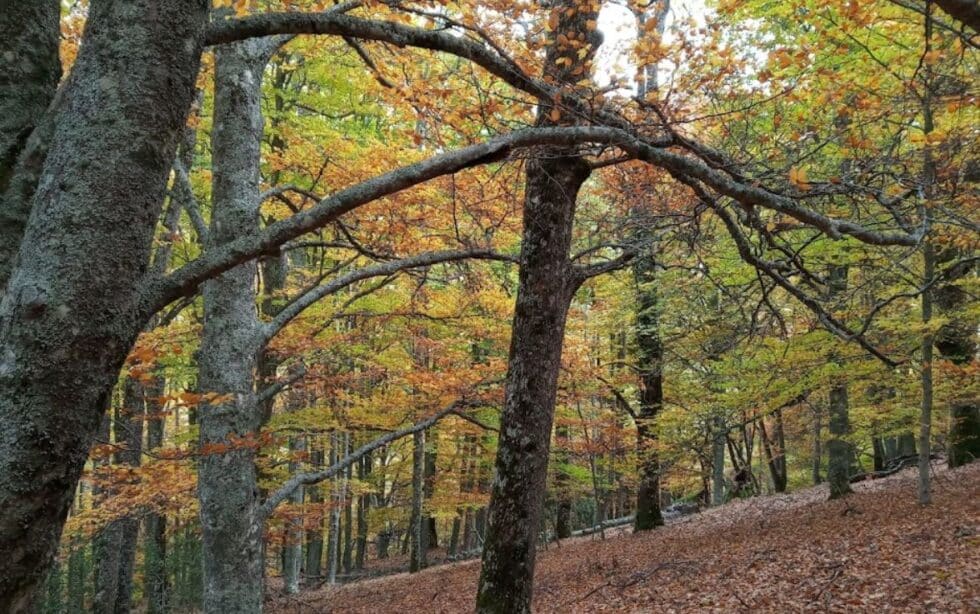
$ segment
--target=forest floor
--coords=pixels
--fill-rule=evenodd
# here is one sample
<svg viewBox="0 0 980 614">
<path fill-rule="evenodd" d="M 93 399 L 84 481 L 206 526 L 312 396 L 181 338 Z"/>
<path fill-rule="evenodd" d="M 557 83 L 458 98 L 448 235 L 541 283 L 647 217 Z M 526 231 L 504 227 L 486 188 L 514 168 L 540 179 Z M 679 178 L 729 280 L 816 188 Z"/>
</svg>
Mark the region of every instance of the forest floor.
<svg viewBox="0 0 980 614">
<path fill-rule="evenodd" d="M 948 472 L 936 463 L 933 484 L 934 505 L 923 508 L 916 504 L 914 468 L 880 480 L 855 484 L 855 494 L 842 500 L 828 502 L 826 485 L 787 494 L 742 500 L 682 518 L 655 531 L 638 535 L 623 530 L 602 539 L 598 536 L 575 538 L 550 545 L 538 553 L 534 598 L 534 612 L 730 612 L 734 611 L 771 612 L 820 611 L 845 612 L 980 612 L 980 462 Z M 433 566 L 417 574 L 400 573 L 271 599 L 269 612 L 293 612 L 451 613 L 472 611 L 479 570 L 479 560 Z"/>
</svg>

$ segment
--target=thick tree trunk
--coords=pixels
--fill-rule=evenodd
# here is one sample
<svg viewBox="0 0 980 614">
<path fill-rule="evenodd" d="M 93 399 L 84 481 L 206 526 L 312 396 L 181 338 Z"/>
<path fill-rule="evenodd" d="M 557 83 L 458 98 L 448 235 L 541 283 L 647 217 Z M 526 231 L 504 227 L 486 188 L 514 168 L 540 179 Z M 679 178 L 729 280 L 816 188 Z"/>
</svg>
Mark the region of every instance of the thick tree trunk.
<svg viewBox="0 0 980 614">
<path fill-rule="evenodd" d="M 640 471 L 634 527 L 636 531 L 650 530 L 665 523 L 660 510 L 660 472 L 659 459 L 656 452 L 656 430 L 654 422 L 663 405 L 663 369 L 664 349 L 660 335 L 656 272 L 652 252 L 652 245 L 648 245 L 633 263 L 633 274 L 636 287 L 636 334 L 641 385 L 639 411 L 637 417 L 637 444 Z M 643 236 L 648 244 L 653 240 L 651 236 Z"/>
<path fill-rule="evenodd" d="M 260 350 L 255 295 L 256 263 L 247 262 L 204 284 L 204 321 L 199 363 L 201 392 L 228 395 L 229 400 L 201 408 L 199 420 L 202 455 L 198 463 L 200 511 L 203 532 L 204 608 L 206 612 L 260 612 L 262 605 L 263 583 L 263 530 L 253 446 L 249 444 L 261 424 L 262 410 L 256 404 L 254 379 Z M 261 74 L 274 48 L 268 41 L 247 41 L 217 48 L 215 66 L 215 103 L 212 137 L 213 173 L 213 208 L 208 247 L 220 246 L 258 227 L 258 192 L 260 145 L 262 132 L 261 93 Z"/>
<path fill-rule="evenodd" d="M 633 214 L 635 226 L 634 237 L 639 253 L 632 263 L 632 269 L 636 301 L 636 320 L 635 331 L 638 353 L 637 359 L 641 382 L 640 397 L 640 410 L 637 417 L 637 448 L 639 459 L 639 479 L 634 531 L 650 530 L 665 523 L 660 508 L 660 468 L 656 448 L 657 437 L 654 422 L 663 405 L 663 373 L 664 349 L 660 331 L 660 312 L 656 263 L 654 256 L 656 238 L 653 233 L 653 220 L 638 208 Z M 641 36 L 645 33 L 648 20 L 655 20 L 655 25 L 650 31 L 662 35 L 666 25 L 666 17 L 670 4 L 669 0 L 659 0 L 645 4 L 644 8 L 634 7 Z M 643 75 L 642 83 L 638 84 L 638 97 L 644 98 L 658 89 L 658 64 L 652 64 Z"/>
<path fill-rule="evenodd" d="M 25 229 L 33 195 L 46 152 L 53 116 L 45 117 L 45 113 L 53 99 L 62 72 L 59 56 L 60 4 L 59 0 L 39 0 L 31 2 L 5 2 L 0 13 L 0 122 L 0 297 L 3 292 Z M 35 130 L 45 119 L 51 125 L 40 131 Z"/>
<path fill-rule="evenodd" d="M 523 227 L 519 279 L 505 389 L 505 398 L 489 508 L 476 608 L 478 612 L 519 614 L 530 611 L 537 538 L 546 484 L 554 412 L 567 312 L 572 298 L 581 281 L 568 261 L 578 191 L 591 173 L 590 165 L 573 151 L 559 148 L 543 148 L 539 155 L 527 161 Z M 587 25 L 597 14 L 573 2 L 571 11 L 561 2 L 553 8 L 557 22 L 556 35 L 563 32 L 566 38 L 584 37 L 584 54 L 573 53 L 557 41 L 548 47 L 545 62 L 545 72 L 560 83 L 574 83 L 590 72 L 590 64 L 601 37 Z M 562 121 L 561 109 L 543 105 L 538 110 L 537 125 L 542 126 Z M 577 59 L 559 65 L 555 63 L 566 53 Z"/>
<path fill-rule="evenodd" d="M 850 432 L 848 411 L 848 389 L 846 378 L 842 373 L 832 385 L 829 393 L 828 416 L 828 427 L 830 438 L 827 443 L 828 459 L 827 475 L 831 499 L 842 497 L 852 492 L 849 480 L 853 454 L 851 445 L 846 439 Z M 849 268 L 846 264 L 831 267 L 829 274 L 829 282 L 831 298 L 838 297 L 846 291 Z"/>
<path fill-rule="evenodd" d="M 136 0 L 124 3 L 94 0 L 90 5 L 83 43 L 51 127 L 52 136 L 17 258 L 0 306 L 0 485 L 0 612 L 25 612 L 50 563 L 77 483 L 123 361 L 146 320 L 134 306 L 139 298 L 133 295 L 146 268 L 169 171 L 192 98 L 209 3 L 200 0 Z M 99 163 L 92 163 L 92 151 L 99 151 Z"/>
</svg>

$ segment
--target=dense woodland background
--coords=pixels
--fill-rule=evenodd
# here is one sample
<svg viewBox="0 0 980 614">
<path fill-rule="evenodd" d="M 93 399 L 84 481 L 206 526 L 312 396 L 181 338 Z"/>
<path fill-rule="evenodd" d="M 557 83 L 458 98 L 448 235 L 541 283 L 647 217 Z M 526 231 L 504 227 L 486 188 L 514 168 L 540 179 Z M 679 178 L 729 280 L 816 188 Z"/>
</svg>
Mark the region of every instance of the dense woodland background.
<svg viewBox="0 0 980 614">
<path fill-rule="evenodd" d="M 259 612 L 265 600 L 386 573 L 481 556 L 480 612 L 529 609 L 536 546 L 628 525 L 645 532 L 697 509 L 830 483 L 807 501 L 848 496 L 852 485 L 918 467 L 890 496 L 930 505 L 935 467 L 966 465 L 980 455 L 977 269 L 980 192 L 978 10 L 968 2 L 813 0 L 720 2 L 675 6 L 652 2 L 323 2 L 296 0 L 218 2 L 193 35 L 204 50 L 199 71 L 172 77 L 152 54 L 182 43 L 175 2 L 122 10 L 95 0 L 1 7 L 0 31 L 19 61 L 0 91 L 4 108 L 40 107 L 2 125 L 3 233 L 0 324 L 0 406 L 6 421 L 0 499 L 11 511 L 0 523 L 8 566 L 0 610 L 50 612 Z M 72 189 L 89 164 L 148 201 L 138 215 L 84 183 L 89 210 L 48 192 Z M 46 275 L 87 288 L 86 309 L 60 312 L 44 302 L 63 290 L 23 290 Z M 179 96 L 112 81 L 117 66 L 163 82 L 186 80 Z M 150 151 L 137 147 L 162 122 L 152 105 L 173 106 L 169 144 Z M 125 320 L 136 343 L 92 332 L 108 315 Z M 51 265 L 42 276 L 26 266 L 65 246 L 76 266 Z M 145 225 L 145 250 L 131 257 L 113 239 Z M 87 145 L 88 164 L 58 149 L 60 130 Z M 108 124 L 138 116 L 119 139 L 136 153 L 117 156 Z M 160 190 L 145 189 L 128 166 L 159 169 Z M 53 326 L 80 342 L 28 328 L 56 317 Z M 192 100 L 186 123 L 177 105 Z"/>
</svg>

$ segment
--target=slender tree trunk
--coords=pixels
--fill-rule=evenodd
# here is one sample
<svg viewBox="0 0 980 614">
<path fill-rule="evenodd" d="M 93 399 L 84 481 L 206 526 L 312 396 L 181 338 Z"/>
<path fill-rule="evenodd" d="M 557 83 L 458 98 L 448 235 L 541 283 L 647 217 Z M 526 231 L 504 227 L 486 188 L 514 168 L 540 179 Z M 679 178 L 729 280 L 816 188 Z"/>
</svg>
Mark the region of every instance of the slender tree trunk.
<svg viewBox="0 0 980 614">
<path fill-rule="evenodd" d="M 98 533 L 93 541 L 94 575 L 94 593 L 92 605 L 92 610 L 97 614 L 113 614 L 118 587 L 118 578 L 120 558 L 121 532 L 118 525 L 111 521 Z M 112 431 L 111 427 L 113 420 L 106 416 L 100 429 L 99 440 L 110 443 L 112 439 Z M 101 488 L 95 488 L 95 495 L 111 496 L 111 491 L 103 492 Z M 94 465 L 101 467 L 107 464 L 108 460 L 97 460 Z M 118 417 L 119 409 L 118 405 L 114 410 Z"/>
<path fill-rule="evenodd" d="M 126 355 L 148 318 L 132 307 L 141 299 L 133 293 L 144 275 L 176 145 L 192 99 L 209 4 L 203 1 L 139 0 L 123 3 L 94 0 L 90 5 L 83 42 L 50 127 L 50 142 L 34 195 L 29 218 L 9 280 L 0 278 L 0 286 L 7 285 L 0 306 L 0 476 L 0 553 L 0 612 L 26 612 L 52 561 L 76 484 Z M 23 33 L 40 41 L 58 40 L 57 22 L 47 18 L 25 23 Z M 99 151 L 99 164 L 92 163 L 91 151 Z M 59 10 L 48 0 L 45 9 Z"/>
<path fill-rule="evenodd" d="M 353 530 L 353 497 L 346 495 L 347 488 L 345 488 L 345 498 L 342 503 L 344 511 L 343 548 L 342 564 L 345 574 L 351 573 L 353 558 L 353 542 L 352 538 Z M 352 478 L 353 466 L 349 465 L 345 472 L 345 484 L 349 485 Z M 350 440 L 350 434 L 345 434 L 345 455 L 350 453 L 351 449 Z"/>
<path fill-rule="evenodd" d="M 560 425 L 555 429 L 556 443 L 559 449 L 556 453 L 556 495 L 557 499 L 556 512 L 556 523 L 555 530 L 557 539 L 564 539 L 570 537 L 572 532 L 571 521 L 572 502 L 570 489 L 571 485 L 571 478 L 568 473 L 567 466 L 570 461 L 567 451 L 569 443 L 570 432 L 567 425 Z"/>
<path fill-rule="evenodd" d="M 812 408 L 813 410 L 813 444 L 812 479 L 814 486 L 822 483 L 821 469 L 822 459 L 822 415 L 819 407 L 815 403 Z"/>
<path fill-rule="evenodd" d="M 305 572 L 308 581 L 318 579 L 322 573 L 324 517 L 322 506 L 323 500 L 321 485 L 314 485 L 306 491 L 310 508 L 314 510 L 315 523 L 313 527 L 308 529 L 306 537 L 307 544 Z M 311 453 L 311 464 L 314 470 L 322 468 L 323 464 L 323 454 L 322 444 L 318 444 Z"/>
<path fill-rule="evenodd" d="M 413 450 L 411 516 L 409 528 L 410 554 L 410 572 L 417 572 L 425 568 L 427 564 L 425 543 L 426 539 L 424 518 L 423 511 L 425 475 L 425 430 L 420 430 L 413 435 Z"/>
<path fill-rule="evenodd" d="M 143 575 L 148 614 L 164 614 L 169 611 L 169 581 L 166 564 L 167 547 L 166 536 L 166 516 L 151 511 L 144 519 L 144 568 Z M 165 390 L 165 379 L 158 374 L 144 390 L 146 395 L 147 431 L 146 446 L 151 451 L 163 445 L 165 421 L 163 415 L 164 408 L 161 399 Z"/>
<path fill-rule="evenodd" d="M 367 494 L 361 494 L 358 499 L 357 518 L 357 532 L 355 558 L 354 568 L 358 570 L 362 570 L 366 561 L 368 534 L 368 520 L 367 516 L 371 497 Z M 371 474 L 372 458 L 369 454 L 361 458 L 358 464 L 358 478 L 362 483 L 366 481 Z"/>
<path fill-rule="evenodd" d="M 717 417 L 712 431 L 712 462 L 711 466 L 712 470 L 711 477 L 712 484 L 711 501 L 712 506 L 716 506 L 724 504 L 725 500 L 725 478 L 724 474 L 725 458 L 725 443 L 727 436 L 727 430 L 722 417 Z"/>
<path fill-rule="evenodd" d="M 303 516 L 298 508 L 302 505 L 304 496 L 304 486 L 299 486 L 290 495 L 289 502 L 294 508 L 287 525 L 284 546 L 284 589 L 287 594 L 299 594 L 301 572 L 303 560 L 303 544 L 304 532 L 302 528 Z M 305 451 L 306 446 L 304 437 L 295 437 L 289 446 L 293 453 Z M 299 472 L 300 466 L 299 462 L 290 462 L 290 475 Z"/>
<path fill-rule="evenodd" d="M 513 325 L 501 425 L 476 607 L 478 612 L 520 614 L 530 611 L 537 538 L 546 485 L 553 417 L 567 312 L 572 298 L 581 282 L 568 260 L 578 191 L 591 173 L 590 165 L 572 150 L 549 147 L 527 162 L 523 228 L 518 289 Z M 595 12 L 582 5 L 559 3 L 552 9 L 557 23 L 555 34 L 577 39 L 582 36 L 584 53 L 574 53 L 555 41 L 548 47 L 545 60 L 545 73 L 560 83 L 572 84 L 590 73 L 592 57 L 601 37 L 587 25 L 597 17 Z M 545 104 L 538 108 L 537 126 L 575 121 L 563 115 L 560 108 Z M 575 58 L 557 65 L 558 58 L 569 59 L 564 53 Z"/>
<path fill-rule="evenodd" d="M 437 440 L 435 429 L 430 429 L 429 436 L 431 443 L 427 447 L 425 455 L 425 483 L 424 490 L 426 502 L 434 496 L 435 492 L 437 465 L 437 453 L 435 449 L 435 443 Z M 425 550 L 437 548 L 439 544 L 436 518 L 430 514 L 426 514 L 424 531 L 425 533 Z"/>
<path fill-rule="evenodd" d="M 760 433 L 763 444 L 763 448 L 770 471 L 774 491 L 778 493 L 786 492 L 787 478 L 785 462 L 785 439 L 783 430 L 781 411 L 776 411 L 774 415 L 774 426 L 773 435 L 775 441 L 771 440 L 767 431 L 764 418 L 759 419 Z"/>
<path fill-rule="evenodd" d="M 931 504 L 930 472 L 932 407 L 933 403 L 933 373 L 932 369 L 934 336 L 928 330 L 922 339 L 921 360 L 921 385 L 922 391 L 919 438 L 918 479 L 918 502 L 923 505 Z M 930 283 L 935 273 L 935 255 L 931 242 L 927 239 L 923 244 L 924 278 L 926 284 Z M 932 315 L 932 294 L 929 288 L 922 293 L 922 321 L 928 328 Z"/>
<path fill-rule="evenodd" d="M 263 584 L 263 528 L 253 447 L 247 442 L 256 437 L 263 416 L 256 402 L 254 379 L 260 350 L 255 299 L 256 263 L 247 262 L 204 284 L 204 322 L 199 363 L 201 392 L 231 395 L 229 400 L 202 408 L 199 419 L 202 455 L 198 463 L 200 510 L 203 533 L 204 607 L 205 612 L 259 612 L 262 606 Z M 214 127 L 212 133 L 213 177 L 213 211 L 209 238 L 211 247 L 221 245 L 257 228 L 260 143 L 262 134 L 261 79 L 263 69 L 275 47 L 266 40 L 223 45 L 216 50 Z"/>
<path fill-rule="evenodd" d="M 116 422 L 117 444 L 121 433 L 125 448 L 116 455 L 116 462 L 131 467 L 138 467 L 141 463 L 143 440 L 143 425 L 145 413 L 143 389 L 139 382 L 131 378 L 127 378 L 124 387 L 124 402 Z M 139 529 L 138 517 L 128 516 L 114 522 L 120 534 L 120 542 L 116 597 L 113 606 L 113 611 L 121 614 L 129 612 L 132 608 L 133 578 Z"/>
</svg>

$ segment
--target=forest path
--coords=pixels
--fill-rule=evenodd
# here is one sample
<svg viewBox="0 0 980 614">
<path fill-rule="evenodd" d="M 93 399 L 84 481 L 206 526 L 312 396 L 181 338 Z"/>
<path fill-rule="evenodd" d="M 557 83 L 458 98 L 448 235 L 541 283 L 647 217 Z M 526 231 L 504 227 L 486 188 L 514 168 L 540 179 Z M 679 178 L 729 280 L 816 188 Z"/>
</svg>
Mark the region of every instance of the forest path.
<svg viewBox="0 0 980 614">
<path fill-rule="evenodd" d="M 855 494 L 843 501 L 826 501 L 826 486 L 808 488 L 790 494 L 742 500 L 681 519 L 657 531 L 640 535 L 621 532 L 602 540 L 598 535 L 567 540 L 538 553 L 534 602 L 534 612 L 736 612 L 846 611 L 851 612 L 980 612 L 980 462 L 948 472 L 936 462 L 933 486 L 935 504 L 925 509 L 915 503 L 915 468 L 880 480 L 855 484 Z M 472 611 L 480 562 L 475 560 L 432 567 L 415 575 L 404 573 L 273 599 L 269 612 L 467 613 Z"/>
</svg>

